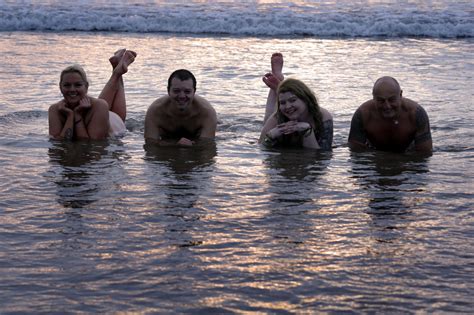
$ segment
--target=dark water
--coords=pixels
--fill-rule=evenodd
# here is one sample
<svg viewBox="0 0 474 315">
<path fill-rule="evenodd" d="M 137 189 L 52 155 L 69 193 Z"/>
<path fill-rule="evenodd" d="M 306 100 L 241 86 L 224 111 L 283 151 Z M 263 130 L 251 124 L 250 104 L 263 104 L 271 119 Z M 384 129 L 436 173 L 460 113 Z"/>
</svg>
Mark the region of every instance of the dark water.
<svg viewBox="0 0 474 315">
<path fill-rule="evenodd" d="M 472 305 L 473 238 L 472 194 L 434 185 L 435 178 L 452 181 L 453 175 L 433 174 L 432 168 L 437 159 L 382 153 L 351 154 L 344 146 L 329 153 L 293 151 L 263 151 L 252 145 L 240 149 L 240 153 L 223 150 L 220 143 L 195 150 L 170 148 L 135 152 L 120 140 L 86 143 L 49 142 L 42 166 L 46 168 L 33 176 L 30 164 L 29 175 L 9 180 L 9 186 L 16 185 L 13 193 L 3 185 L 1 237 L 2 312 L 117 312 L 121 311 L 196 312 L 302 312 L 313 311 L 396 312 L 470 312 Z M 10 148 L 10 153 L 17 156 L 23 147 Z"/>
</svg>

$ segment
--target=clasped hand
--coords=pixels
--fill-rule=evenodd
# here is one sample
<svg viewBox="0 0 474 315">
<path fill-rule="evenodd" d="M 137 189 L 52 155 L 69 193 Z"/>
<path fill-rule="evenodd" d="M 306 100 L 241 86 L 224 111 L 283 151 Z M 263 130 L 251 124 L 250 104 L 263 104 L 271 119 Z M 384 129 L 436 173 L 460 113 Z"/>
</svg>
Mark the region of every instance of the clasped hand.
<svg viewBox="0 0 474 315">
<path fill-rule="evenodd" d="M 82 115 L 84 111 L 85 111 L 91 108 L 91 103 L 89 97 L 85 96 L 87 97 L 82 98 L 80 101 L 78 106 L 74 108 L 74 112 Z"/>
<path fill-rule="evenodd" d="M 82 115 L 84 111 L 85 111 L 91 108 L 91 103 L 89 97 L 86 96 L 80 100 L 79 105 L 72 109 L 69 107 L 65 100 L 61 101 L 58 106 L 58 110 L 62 115 L 66 116 L 66 117 L 75 113 L 79 115 Z"/>
<path fill-rule="evenodd" d="M 306 122 L 289 121 L 278 125 L 269 132 L 268 135 L 273 139 L 279 138 L 283 135 L 287 135 L 297 133 L 303 133 L 307 131 L 307 130 L 311 128 L 310 124 Z"/>
<path fill-rule="evenodd" d="M 194 143 L 195 142 L 184 137 L 182 137 L 177 143 L 178 145 L 187 146 L 192 146 Z"/>
</svg>

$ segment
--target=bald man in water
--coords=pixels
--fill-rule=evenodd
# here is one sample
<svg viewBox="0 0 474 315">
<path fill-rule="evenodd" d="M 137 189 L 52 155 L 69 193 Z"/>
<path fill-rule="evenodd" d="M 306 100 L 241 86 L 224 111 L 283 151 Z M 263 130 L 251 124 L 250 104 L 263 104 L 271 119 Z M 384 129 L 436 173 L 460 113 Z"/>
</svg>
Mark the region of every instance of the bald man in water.
<svg viewBox="0 0 474 315">
<path fill-rule="evenodd" d="M 428 116 L 424 109 L 418 103 L 402 96 L 402 91 L 398 82 L 392 77 L 385 76 L 378 79 L 373 86 L 373 99 L 364 103 L 357 109 L 352 118 L 348 142 L 351 149 L 357 151 L 368 149 L 372 149 L 395 152 L 405 152 L 413 149 L 418 152 L 428 153 L 432 153 L 432 141 L 429 121 Z"/>
</svg>

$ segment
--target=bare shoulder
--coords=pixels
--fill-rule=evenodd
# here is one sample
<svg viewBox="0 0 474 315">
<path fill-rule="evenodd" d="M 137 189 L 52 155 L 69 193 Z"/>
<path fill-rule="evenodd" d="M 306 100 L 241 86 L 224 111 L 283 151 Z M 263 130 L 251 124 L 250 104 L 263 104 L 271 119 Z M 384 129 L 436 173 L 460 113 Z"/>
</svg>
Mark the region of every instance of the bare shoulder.
<svg viewBox="0 0 474 315">
<path fill-rule="evenodd" d="M 417 110 L 421 107 L 418 103 L 413 100 L 403 97 L 402 100 L 402 105 L 404 110 L 412 114 L 415 114 Z"/>
<path fill-rule="evenodd" d="M 53 112 L 58 110 L 59 105 L 64 101 L 62 100 L 60 101 L 59 101 L 49 106 L 49 112 Z"/>
<path fill-rule="evenodd" d="M 402 100 L 404 105 L 405 104 L 406 106 L 410 106 L 415 107 L 420 105 L 415 101 L 408 98 L 403 97 Z"/>
<path fill-rule="evenodd" d="M 97 107 L 103 108 L 107 108 L 108 110 L 108 105 L 107 101 L 106 101 L 102 99 L 91 97 L 89 96 L 90 101 L 92 106 Z"/>
<path fill-rule="evenodd" d="M 212 108 L 212 106 L 209 101 L 208 101 L 203 97 L 196 94 L 195 96 L 194 94 L 194 100 L 198 106 L 199 105 L 200 107 L 211 108 Z"/>
<path fill-rule="evenodd" d="M 364 121 L 369 121 L 376 111 L 375 104 L 375 102 L 371 99 L 361 104 L 356 111 L 355 114 L 357 114 L 359 118 L 363 120 Z"/>
<path fill-rule="evenodd" d="M 373 100 L 372 99 L 363 103 L 359 106 L 358 110 L 365 114 L 370 112 L 375 109 L 375 104 Z"/>
<path fill-rule="evenodd" d="M 161 107 L 168 103 L 170 99 L 171 98 L 167 95 L 165 95 L 155 100 L 150 106 L 151 107 Z"/>
<path fill-rule="evenodd" d="M 322 116 L 322 120 L 324 121 L 333 120 L 332 114 L 326 109 L 322 107 L 320 107 L 320 109 Z"/>
<path fill-rule="evenodd" d="M 196 105 L 206 114 L 215 116 L 216 114 L 216 112 L 212 105 L 205 98 L 198 95 L 195 95 L 194 98 Z"/>
<path fill-rule="evenodd" d="M 161 110 L 163 110 L 166 105 L 167 104 L 169 103 L 169 99 L 170 99 L 168 95 L 164 96 L 163 96 L 157 99 L 149 106 L 148 111 L 153 112 L 158 112 Z"/>
</svg>

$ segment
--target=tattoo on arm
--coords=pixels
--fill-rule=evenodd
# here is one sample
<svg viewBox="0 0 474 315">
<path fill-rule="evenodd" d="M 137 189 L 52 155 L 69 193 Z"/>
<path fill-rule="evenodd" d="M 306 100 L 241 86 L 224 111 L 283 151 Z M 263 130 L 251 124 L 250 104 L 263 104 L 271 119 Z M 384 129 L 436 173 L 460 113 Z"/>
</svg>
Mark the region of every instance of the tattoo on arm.
<svg viewBox="0 0 474 315">
<path fill-rule="evenodd" d="M 351 140 L 364 144 L 367 142 L 367 137 L 364 130 L 362 119 L 362 114 L 360 110 L 361 109 L 357 109 L 352 118 L 350 130 L 348 140 L 351 141 Z"/>
<path fill-rule="evenodd" d="M 71 128 L 68 128 L 65 133 L 65 139 L 70 140 L 72 140 L 73 136 L 73 132 Z"/>
<path fill-rule="evenodd" d="M 331 119 L 323 122 L 323 131 L 320 137 L 319 144 L 322 150 L 329 150 L 332 148 L 333 134 L 333 120 Z"/>
<path fill-rule="evenodd" d="M 431 135 L 429 120 L 428 116 L 425 110 L 420 106 L 418 106 L 415 114 L 416 118 L 416 128 L 415 143 L 420 143 L 432 140 Z"/>
</svg>

